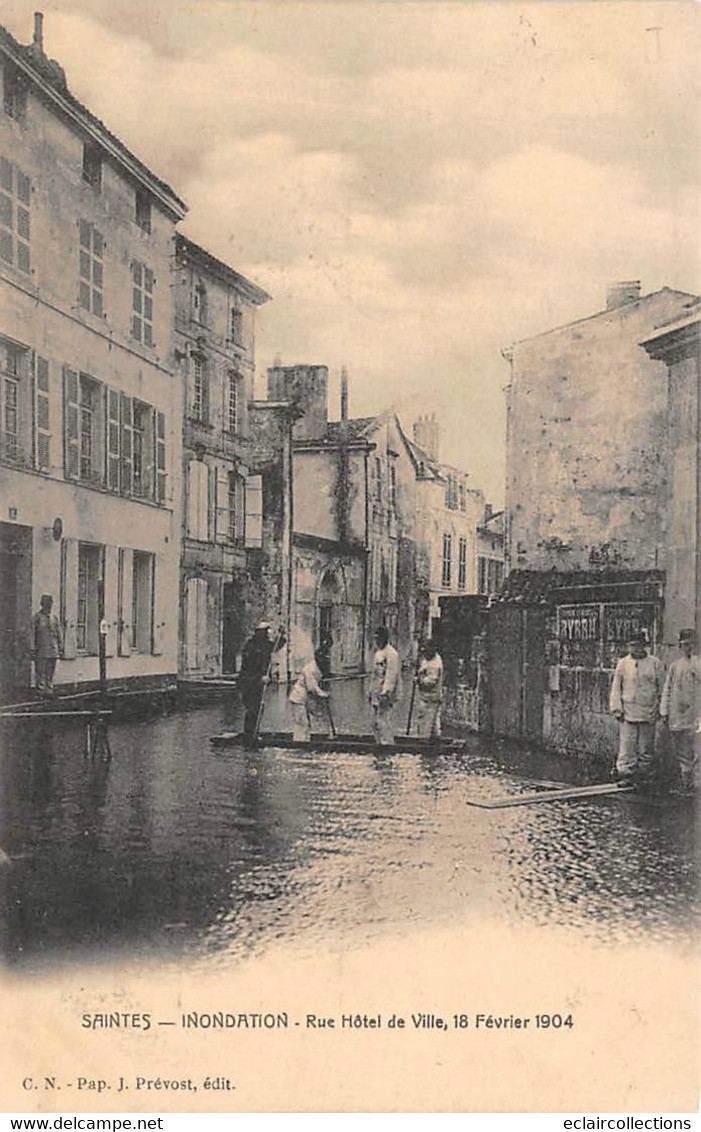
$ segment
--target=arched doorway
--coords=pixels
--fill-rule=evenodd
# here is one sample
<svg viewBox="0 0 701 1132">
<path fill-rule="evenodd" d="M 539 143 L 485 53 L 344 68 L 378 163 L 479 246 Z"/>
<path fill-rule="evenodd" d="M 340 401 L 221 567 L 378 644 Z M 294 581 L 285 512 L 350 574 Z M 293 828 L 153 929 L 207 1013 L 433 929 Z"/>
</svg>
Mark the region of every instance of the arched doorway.
<svg viewBox="0 0 701 1132">
<path fill-rule="evenodd" d="M 323 652 L 326 658 L 326 675 L 341 668 L 343 661 L 343 634 L 342 611 L 344 586 L 335 569 L 329 568 L 323 574 L 317 591 L 316 630 L 315 647 Z"/>
</svg>

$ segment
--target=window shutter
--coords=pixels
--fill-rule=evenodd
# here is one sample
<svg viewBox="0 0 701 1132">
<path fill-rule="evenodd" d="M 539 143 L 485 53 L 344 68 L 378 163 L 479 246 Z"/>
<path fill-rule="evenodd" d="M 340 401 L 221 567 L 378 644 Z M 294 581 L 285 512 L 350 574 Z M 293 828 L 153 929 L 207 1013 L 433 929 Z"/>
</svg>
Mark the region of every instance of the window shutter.
<svg viewBox="0 0 701 1132">
<path fill-rule="evenodd" d="M 245 487 L 245 497 L 246 501 L 245 512 L 245 544 L 247 548 L 262 548 L 262 522 L 263 518 L 262 495 L 262 476 L 256 475 L 247 477 Z"/>
<path fill-rule="evenodd" d="M 198 476 L 197 471 L 198 465 L 197 461 L 191 460 L 188 466 L 187 479 L 187 532 L 189 537 L 194 538 L 198 537 L 199 524 L 198 523 Z"/>
<path fill-rule="evenodd" d="M 107 464 L 107 486 L 110 491 L 119 492 L 121 481 L 121 450 L 120 435 L 121 431 L 120 412 L 120 392 L 109 387 L 106 391 L 106 442 Z"/>
<path fill-rule="evenodd" d="M 216 476 L 215 533 L 215 542 L 229 542 L 229 473 L 225 467 L 217 466 L 215 472 Z"/>
<path fill-rule="evenodd" d="M 121 602 L 118 601 L 118 656 L 129 656 L 131 652 L 132 632 L 133 584 L 133 553 L 131 549 L 124 548 L 120 550 L 121 566 Z"/>
<path fill-rule="evenodd" d="M 115 656 L 117 649 L 118 621 L 118 549 L 113 546 L 106 546 L 104 553 L 104 591 L 105 611 L 104 616 L 107 623 L 107 631 L 105 643 L 107 657 Z"/>
<path fill-rule="evenodd" d="M 131 495 L 133 488 L 133 407 L 131 398 L 122 393 L 120 397 L 121 450 L 121 492 L 125 495 Z"/>
<path fill-rule="evenodd" d="M 62 626 L 64 642 L 64 659 L 68 660 L 76 658 L 76 626 L 78 593 L 77 589 L 78 569 L 78 542 L 73 539 L 63 539 L 61 546 L 61 589 L 60 606 L 63 622 Z"/>
<path fill-rule="evenodd" d="M 71 370 L 68 366 L 64 366 L 63 372 L 64 394 L 64 473 L 66 478 L 75 479 L 79 478 L 80 461 L 79 456 L 79 387 L 77 371 Z"/>
<path fill-rule="evenodd" d="M 143 494 L 145 498 L 151 499 L 155 498 L 155 410 L 151 406 L 145 414 L 145 431 L 143 447 Z"/>
<path fill-rule="evenodd" d="M 50 441 L 51 437 L 50 424 L 50 379 L 49 364 L 47 360 L 37 355 L 35 359 L 34 378 L 34 463 L 36 468 L 49 471 L 51 467 Z"/>
<path fill-rule="evenodd" d="M 157 503 L 164 504 L 166 499 L 166 450 L 165 427 L 165 415 L 161 412 L 156 412 L 155 447 L 155 498 Z"/>
<path fill-rule="evenodd" d="M 162 655 L 164 651 L 164 644 L 166 624 L 165 594 L 161 592 L 163 588 L 160 584 L 160 579 L 156 555 L 153 555 L 151 566 L 151 589 L 152 611 L 152 643 L 151 650 L 153 655 Z"/>
</svg>

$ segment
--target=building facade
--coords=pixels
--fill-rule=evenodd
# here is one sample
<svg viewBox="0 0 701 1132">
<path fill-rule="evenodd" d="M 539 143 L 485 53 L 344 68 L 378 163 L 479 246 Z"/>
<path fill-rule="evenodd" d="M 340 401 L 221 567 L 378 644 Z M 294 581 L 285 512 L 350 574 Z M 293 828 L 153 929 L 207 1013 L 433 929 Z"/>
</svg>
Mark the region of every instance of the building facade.
<svg viewBox="0 0 701 1132">
<path fill-rule="evenodd" d="M 698 530 L 698 347 L 693 332 L 672 329 L 698 318 L 698 298 L 669 288 L 642 297 L 638 282 L 610 287 L 606 311 L 517 345 L 508 354 L 512 369 L 507 418 L 507 550 L 510 569 L 498 601 L 490 606 L 487 631 L 491 727 L 499 734 L 528 739 L 606 759 L 615 748 L 617 727 L 608 710 L 608 695 L 614 668 L 633 632 L 644 632 L 653 651 L 664 658 L 683 619 L 697 617 L 698 570 L 694 531 Z"/>
<path fill-rule="evenodd" d="M 417 627 L 419 635 L 429 635 L 435 620 L 440 617 L 440 598 L 495 592 L 503 579 L 503 533 L 499 529 L 499 519 L 485 503 L 483 491 L 471 485 L 469 473 L 439 461 L 440 429 L 434 417 L 423 417 L 413 424 L 413 441 L 410 445 L 416 476 L 416 513 L 415 532 L 418 586 L 428 594 L 423 620 Z"/>
<path fill-rule="evenodd" d="M 109 681 L 164 683 L 177 674 L 178 618 L 173 596 L 177 591 L 180 528 L 181 404 L 171 364 L 173 312 L 170 263 L 175 223 L 184 216 L 185 204 L 72 96 L 61 68 L 44 53 L 41 17 L 37 15 L 33 44 L 24 47 L 0 29 L 3 103 L 0 113 L 0 490 L 1 679 L 5 698 L 30 685 L 31 616 L 42 593 L 51 594 L 64 634 L 64 654 L 55 678 L 64 689 L 97 681 L 100 632 L 105 635 Z M 104 618 L 100 618 L 99 591 L 104 590 Z"/>
<path fill-rule="evenodd" d="M 246 598 L 249 590 L 246 547 L 258 548 L 261 542 L 261 476 L 249 470 L 252 456 L 248 406 L 253 397 L 255 322 L 255 310 L 269 298 L 264 291 L 182 234 L 176 234 L 173 285 L 175 308 L 173 367 L 181 379 L 183 432 L 182 548 L 180 590 L 180 646 L 179 671 L 184 677 L 222 675 L 236 672 L 247 631 Z"/>
<path fill-rule="evenodd" d="M 663 645 L 667 657 L 675 657 L 679 630 L 693 627 L 701 640 L 701 302 L 696 302 L 684 316 L 660 328 L 641 344 L 650 356 L 663 362 L 668 367 L 668 424 L 670 437 L 668 474 L 666 478 L 667 492 L 665 607 Z"/>
<path fill-rule="evenodd" d="M 509 568 L 568 570 L 610 568 L 655 569 L 664 566 L 667 456 L 669 441 L 667 422 L 667 375 L 664 363 L 649 356 L 640 344 L 661 325 L 684 315 L 695 296 L 666 288 L 642 297 L 638 282 L 609 287 L 607 308 L 595 315 L 516 344 L 507 352 L 512 374 L 507 393 L 507 447 L 506 536 Z"/>
<path fill-rule="evenodd" d="M 340 421 L 328 421 L 328 369 L 323 366 L 273 366 L 268 372 L 268 406 L 288 406 L 295 416 L 292 431 L 291 509 L 292 525 L 289 591 L 290 606 L 289 663 L 293 671 L 322 644 L 329 646 L 331 670 L 336 674 L 363 671 L 367 668 L 375 628 L 384 623 L 404 656 L 411 654 L 415 620 L 413 523 L 415 503 L 415 474 L 412 459 L 397 417 L 391 412 L 374 417 L 349 419 L 347 384 L 342 384 L 342 415 Z"/>
</svg>

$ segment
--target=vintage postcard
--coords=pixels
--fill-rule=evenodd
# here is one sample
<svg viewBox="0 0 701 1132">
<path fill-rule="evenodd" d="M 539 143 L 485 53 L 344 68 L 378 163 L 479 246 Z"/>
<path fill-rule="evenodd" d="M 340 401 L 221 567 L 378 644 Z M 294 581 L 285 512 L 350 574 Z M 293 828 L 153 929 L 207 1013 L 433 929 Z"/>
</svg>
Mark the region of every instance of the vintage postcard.
<svg viewBox="0 0 701 1132">
<path fill-rule="evenodd" d="M 337 1112 L 696 1113 L 699 1094 L 697 809 L 701 750 L 701 264 L 699 254 L 699 6 L 688 2 L 471 2 L 211 0 L 7 0 L 0 25 L 0 918 L 4 1111 L 29 1114 Z"/>
</svg>

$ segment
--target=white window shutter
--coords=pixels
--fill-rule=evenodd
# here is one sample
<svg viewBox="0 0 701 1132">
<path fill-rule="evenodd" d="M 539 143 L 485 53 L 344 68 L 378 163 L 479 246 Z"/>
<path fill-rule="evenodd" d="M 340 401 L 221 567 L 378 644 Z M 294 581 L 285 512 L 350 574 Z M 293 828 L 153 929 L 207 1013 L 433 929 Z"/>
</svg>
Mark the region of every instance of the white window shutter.
<svg viewBox="0 0 701 1132">
<path fill-rule="evenodd" d="M 215 542 L 229 542 L 229 473 L 226 468 L 218 465 L 216 469 L 215 497 Z"/>
<path fill-rule="evenodd" d="M 262 476 L 256 475 L 247 477 L 245 487 L 246 508 L 245 521 L 245 544 L 247 548 L 262 548 L 262 522 L 263 518 L 262 495 Z"/>
</svg>

